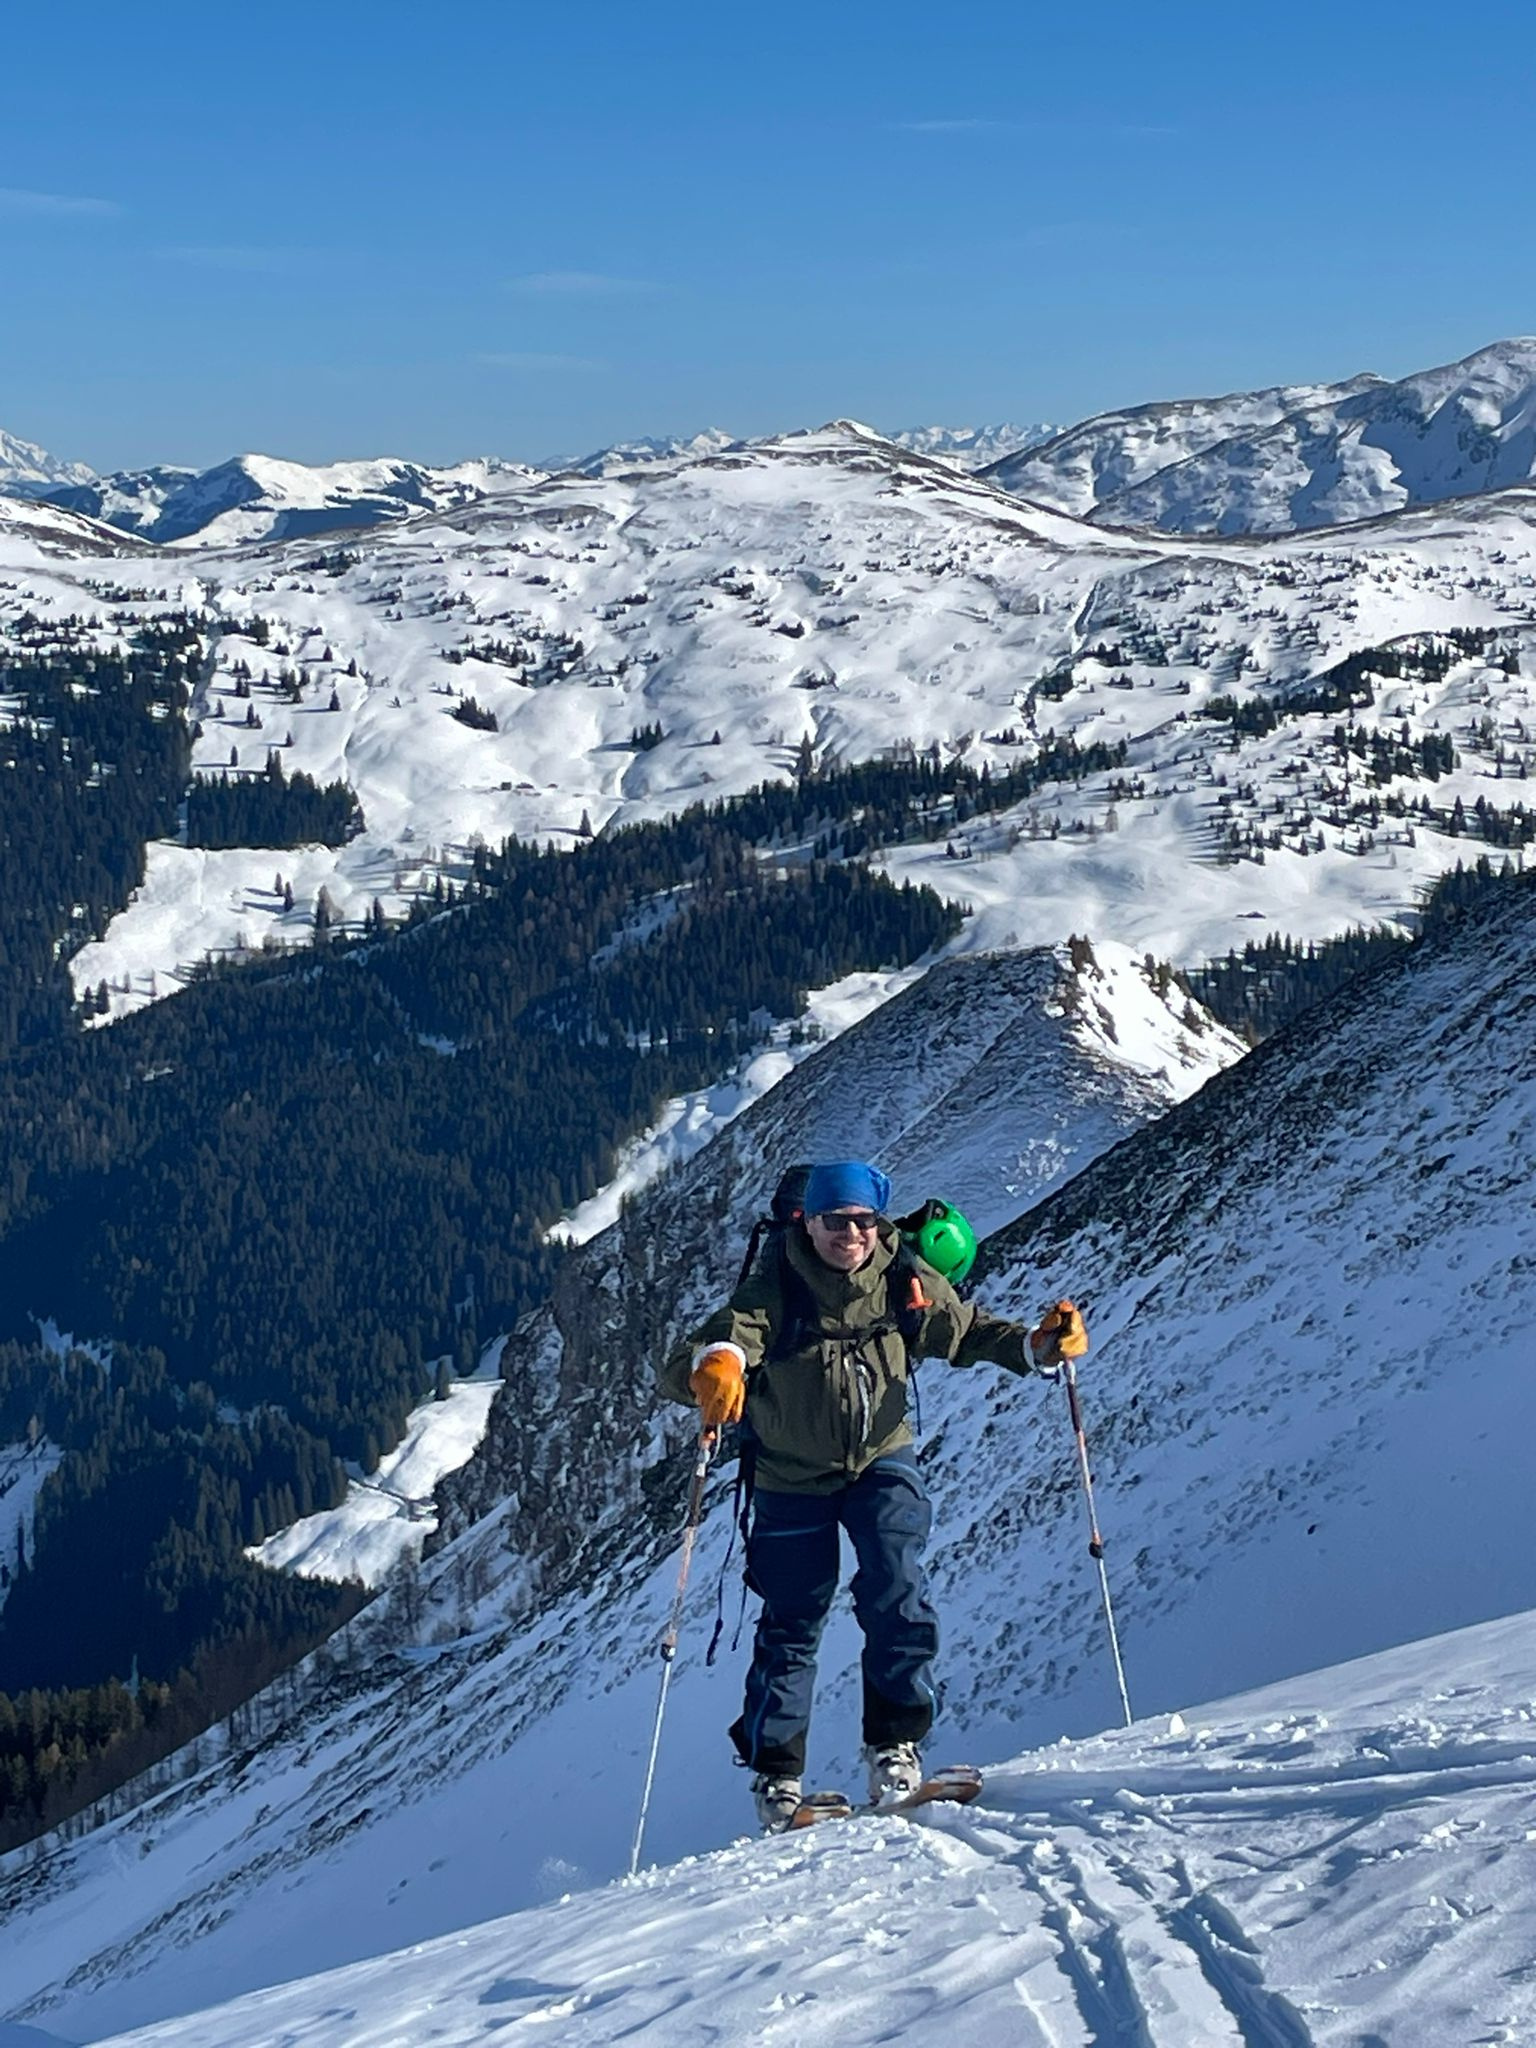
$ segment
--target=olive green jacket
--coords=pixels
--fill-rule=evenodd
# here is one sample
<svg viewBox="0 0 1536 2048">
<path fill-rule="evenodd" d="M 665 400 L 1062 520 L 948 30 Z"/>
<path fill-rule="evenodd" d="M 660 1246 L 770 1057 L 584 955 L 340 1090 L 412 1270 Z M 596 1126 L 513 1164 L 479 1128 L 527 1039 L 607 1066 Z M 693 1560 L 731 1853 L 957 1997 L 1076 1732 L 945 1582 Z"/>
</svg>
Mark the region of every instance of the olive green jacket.
<svg viewBox="0 0 1536 2048">
<path fill-rule="evenodd" d="M 788 1357 L 767 1359 L 786 1309 L 777 1250 L 771 1245 L 727 1303 L 670 1354 L 660 1374 L 661 1389 L 670 1399 L 692 1404 L 689 1375 L 699 1346 L 727 1341 L 739 1346 L 747 1361 L 746 1424 L 758 1443 L 756 1483 L 767 1490 L 825 1495 L 847 1484 L 875 1460 L 913 1443 L 908 1417 L 909 1353 L 907 1342 L 889 1324 L 886 1273 L 899 1247 L 896 1231 L 883 1224 L 875 1251 L 860 1270 L 845 1274 L 821 1261 L 801 1226 L 792 1226 L 783 1241 L 787 1257 L 818 1310 L 816 1324 Z M 1032 1371 L 1027 1328 L 965 1302 L 927 1265 L 918 1267 L 926 1300 L 910 1358 L 935 1357 L 962 1368 L 988 1359 L 1021 1375 Z"/>
</svg>

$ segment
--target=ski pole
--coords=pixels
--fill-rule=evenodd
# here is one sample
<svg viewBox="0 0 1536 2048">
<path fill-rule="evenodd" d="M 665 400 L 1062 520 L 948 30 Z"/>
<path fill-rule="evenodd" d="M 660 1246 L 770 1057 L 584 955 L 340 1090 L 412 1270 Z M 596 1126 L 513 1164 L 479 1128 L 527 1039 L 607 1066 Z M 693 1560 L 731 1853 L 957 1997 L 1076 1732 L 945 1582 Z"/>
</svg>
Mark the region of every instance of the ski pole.
<svg viewBox="0 0 1536 2048">
<path fill-rule="evenodd" d="M 638 1868 L 647 1821 L 669 1687 L 679 1639 L 683 1608 L 697 1532 L 700 1524 L 706 1479 L 719 1434 L 715 1430 L 701 1427 L 672 1610 L 660 1646 L 662 1674 L 638 1820 L 632 1844 L 628 1874 L 633 1878 Z"/>
<path fill-rule="evenodd" d="M 1062 1364 L 1090 1529 L 1089 1552 L 1097 1563 L 1104 1614 L 1125 1724 L 1131 1725 L 1132 1717 L 1104 1557 L 1105 1547 L 1097 1521 L 1086 1437 L 1073 1362 L 1066 1358 Z"/>
</svg>

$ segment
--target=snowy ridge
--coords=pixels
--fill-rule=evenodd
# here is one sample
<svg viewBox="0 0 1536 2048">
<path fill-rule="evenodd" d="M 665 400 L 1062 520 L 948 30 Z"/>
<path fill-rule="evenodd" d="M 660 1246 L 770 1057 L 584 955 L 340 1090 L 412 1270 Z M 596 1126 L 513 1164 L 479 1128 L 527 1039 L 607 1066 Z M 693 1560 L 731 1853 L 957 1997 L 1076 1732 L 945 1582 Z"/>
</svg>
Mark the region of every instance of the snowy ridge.
<svg viewBox="0 0 1536 2048">
<path fill-rule="evenodd" d="M 643 437 L 612 444 L 580 458 L 553 461 L 547 465 L 549 469 L 593 477 L 617 475 L 657 462 L 709 456 L 744 445 L 724 429 L 708 428 L 689 436 Z"/>
<path fill-rule="evenodd" d="M 1041 422 L 1023 426 L 1009 422 L 971 427 L 926 426 L 893 431 L 888 438 L 901 447 L 940 459 L 968 471 L 979 471 L 1052 438 L 1062 432 L 1061 426 Z"/>
<path fill-rule="evenodd" d="M 1114 2038 L 1160 2047 L 1419 2048 L 1530 2040 L 1536 2024 L 1529 1958 L 1536 1941 L 1536 1854 L 1528 1818 L 1536 1781 L 1536 1615 L 1525 1614 L 1311 1674 L 1159 1722 L 1031 1752 L 990 1771 L 980 1806 L 916 1823 L 870 1817 L 779 1841 L 749 1843 L 122 2037 L 137 2048 L 372 2048 L 407 2039 L 471 2048 L 523 2026 L 587 2048 L 618 2042 L 689 2048 L 725 2041 L 946 2048 L 958 2038 L 1013 2048 L 1088 2048 Z"/>
<path fill-rule="evenodd" d="M 7 573 L 46 566 L 66 577 L 71 576 L 70 558 L 85 562 L 126 551 L 134 556 L 142 552 L 120 532 L 90 517 L 56 505 L 45 499 L 23 495 L 0 496 L 0 590 L 10 581 Z"/>
<path fill-rule="evenodd" d="M 1536 472 L 1536 337 L 1502 342 L 1449 366 L 1300 408 L 1269 427 L 1227 440 L 1101 501 L 1094 516 L 1109 523 L 1191 533 L 1281 532 L 1329 526 L 1528 482 Z"/>
</svg>

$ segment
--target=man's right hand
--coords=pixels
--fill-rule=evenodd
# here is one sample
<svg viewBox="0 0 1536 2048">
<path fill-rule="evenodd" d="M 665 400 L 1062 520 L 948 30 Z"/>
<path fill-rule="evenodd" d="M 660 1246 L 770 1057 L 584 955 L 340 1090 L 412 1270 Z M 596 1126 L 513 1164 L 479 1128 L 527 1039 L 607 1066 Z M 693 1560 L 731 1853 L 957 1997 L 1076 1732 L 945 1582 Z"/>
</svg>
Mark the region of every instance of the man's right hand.
<svg viewBox="0 0 1536 2048">
<path fill-rule="evenodd" d="M 744 1410 L 746 1356 L 739 1346 L 730 1342 L 717 1342 L 704 1346 L 696 1353 L 690 1378 L 690 1388 L 699 1406 L 703 1427 L 717 1430 L 740 1421 Z"/>
</svg>

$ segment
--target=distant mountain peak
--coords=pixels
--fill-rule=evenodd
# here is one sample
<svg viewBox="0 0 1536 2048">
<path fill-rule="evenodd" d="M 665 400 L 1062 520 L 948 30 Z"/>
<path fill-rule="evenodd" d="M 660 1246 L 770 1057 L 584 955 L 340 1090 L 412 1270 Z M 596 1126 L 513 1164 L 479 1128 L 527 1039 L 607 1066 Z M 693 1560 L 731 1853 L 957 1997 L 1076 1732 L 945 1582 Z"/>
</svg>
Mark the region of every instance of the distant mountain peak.
<svg viewBox="0 0 1536 2048">
<path fill-rule="evenodd" d="M 56 458 L 37 444 L 12 435 L 0 428 L 0 491 L 15 496 L 38 496 L 56 487 L 91 483 L 95 473 L 85 465 Z"/>
</svg>

